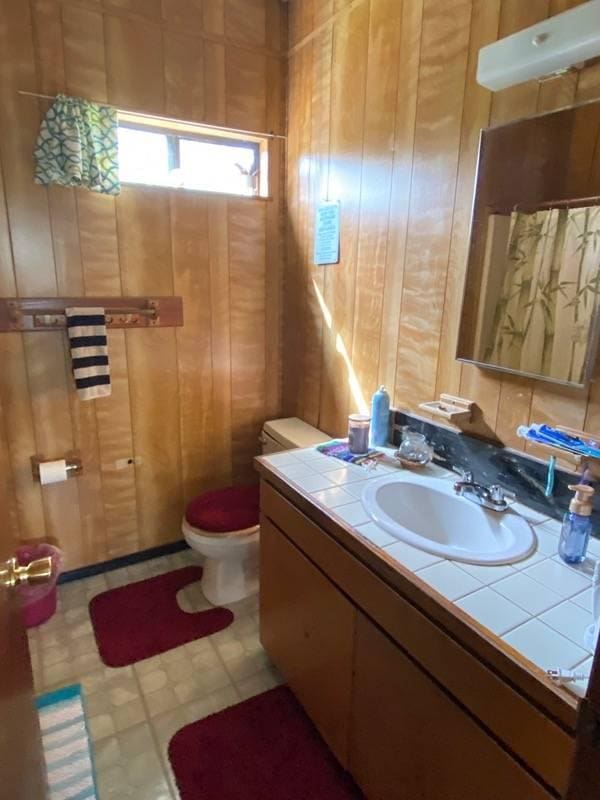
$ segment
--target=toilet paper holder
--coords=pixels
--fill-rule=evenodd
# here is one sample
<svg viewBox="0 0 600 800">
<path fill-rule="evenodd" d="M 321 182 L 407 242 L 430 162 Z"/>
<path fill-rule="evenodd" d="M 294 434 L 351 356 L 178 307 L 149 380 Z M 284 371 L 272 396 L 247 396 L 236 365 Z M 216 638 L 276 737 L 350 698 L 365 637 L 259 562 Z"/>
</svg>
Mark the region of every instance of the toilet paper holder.
<svg viewBox="0 0 600 800">
<path fill-rule="evenodd" d="M 69 478 L 79 476 L 83 471 L 83 467 L 81 459 L 79 457 L 65 456 L 67 475 Z M 32 456 L 31 459 L 32 474 L 35 481 L 40 482 L 40 464 L 56 459 L 48 459 L 38 456 Z"/>
</svg>

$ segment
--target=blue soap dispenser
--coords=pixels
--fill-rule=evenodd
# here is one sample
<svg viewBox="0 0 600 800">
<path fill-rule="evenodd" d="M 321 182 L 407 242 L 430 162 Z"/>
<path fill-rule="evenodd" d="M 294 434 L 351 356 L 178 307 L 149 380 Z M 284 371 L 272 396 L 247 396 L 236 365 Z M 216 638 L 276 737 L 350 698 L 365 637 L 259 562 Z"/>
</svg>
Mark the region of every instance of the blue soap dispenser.
<svg viewBox="0 0 600 800">
<path fill-rule="evenodd" d="M 383 384 L 372 396 L 371 411 L 371 419 L 370 446 L 377 447 L 385 446 L 388 442 L 390 398 Z"/>
<path fill-rule="evenodd" d="M 569 509 L 564 517 L 560 537 L 558 551 L 562 560 L 569 564 L 578 564 L 585 560 L 588 542 L 592 527 L 591 519 L 592 507 L 592 498 L 594 494 L 594 490 L 591 486 L 584 484 L 569 485 L 569 490 L 574 491 L 575 495 L 569 505 Z"/>
</svg>

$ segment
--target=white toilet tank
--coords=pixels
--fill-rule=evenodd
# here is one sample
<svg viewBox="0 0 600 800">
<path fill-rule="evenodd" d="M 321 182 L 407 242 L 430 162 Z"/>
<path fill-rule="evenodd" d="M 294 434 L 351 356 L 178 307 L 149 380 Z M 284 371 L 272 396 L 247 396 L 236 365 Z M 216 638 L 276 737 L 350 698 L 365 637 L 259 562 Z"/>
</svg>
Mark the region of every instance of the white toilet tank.
<svg viewBox="0 0 600 800">
<path fill-rule="evenodd" d="M 296 417 L 287 418 L 268 421 L 264 423 L 260 440 L 263 455 L 299 447 L 309 447 L 324 442 L 329 441 L 331 437 Z"/>
</svg>

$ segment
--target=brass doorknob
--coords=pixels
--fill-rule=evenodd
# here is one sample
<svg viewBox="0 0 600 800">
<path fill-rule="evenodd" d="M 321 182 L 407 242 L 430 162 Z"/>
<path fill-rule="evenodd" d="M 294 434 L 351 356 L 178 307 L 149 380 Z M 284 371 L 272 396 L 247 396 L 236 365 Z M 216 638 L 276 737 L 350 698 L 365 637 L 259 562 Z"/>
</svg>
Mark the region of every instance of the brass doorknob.
<svg viewBox="0 0 600 800">
<path fill-rule="evenodd" d="M 0 565 L 0 584 L 9 587 L 13 587 L 20 583 L 26 583 L 30 585 L 47 582 L 50 578 L 52 574 L 52 561 L 50 557 L 47 557 L 35 560 L 24 566 L 20 566 L 14 557 Z"/>
</svg>

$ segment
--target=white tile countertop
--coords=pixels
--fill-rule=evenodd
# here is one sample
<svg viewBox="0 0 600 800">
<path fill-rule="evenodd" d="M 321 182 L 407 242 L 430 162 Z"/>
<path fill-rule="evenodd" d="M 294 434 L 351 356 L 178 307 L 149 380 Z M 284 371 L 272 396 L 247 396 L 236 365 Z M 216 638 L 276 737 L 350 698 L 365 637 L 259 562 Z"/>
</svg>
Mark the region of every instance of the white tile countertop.
<svg viewBox="0 0 600 800">
<path fill-rule="evenodd" d="M 561 523 L 519 503 L 513 504 L 511 511 L 521 514 L 533 526 L 537 539 L 537 550 L 525 560 L 509 565 L 494 566 L 474 565 L 446 559 L 415 548 L 398 540 L 371 521 L 359 500 L 367 482 L 403 468 L 392 459 L 393 448 L 379 448 L 387 455 L 374 469 L 348 464 L 318 452 L 312 447 L 263 456 L 260 461 L 275 468 L 291 484 L 309 494 L 314 502 L 353 528 L 362 537 L 378 547 L 516 650 L 538 667 L 572 669 L 589 674 L 593 655 L 583 644 L 584 630 L 593 620 L 591 610 L 591 578 L 596 559 L 600 557 L 600 540 L 591 538 L 586 561 L 578 566 L 566 566 L 557 555 Z M 457 479 L 454 474 L 433 464 L 420 471 L 444 481 Z M 587 680 L 566 686 L 580 697 L 585 693 Z"/>
</svg>

